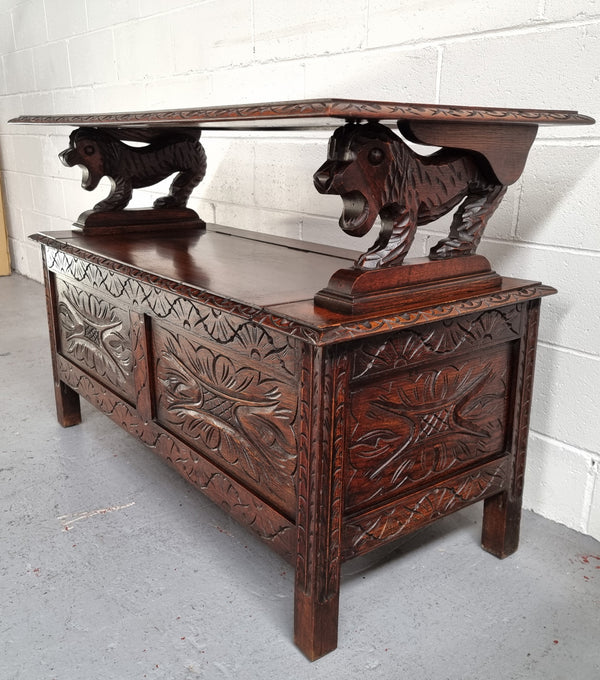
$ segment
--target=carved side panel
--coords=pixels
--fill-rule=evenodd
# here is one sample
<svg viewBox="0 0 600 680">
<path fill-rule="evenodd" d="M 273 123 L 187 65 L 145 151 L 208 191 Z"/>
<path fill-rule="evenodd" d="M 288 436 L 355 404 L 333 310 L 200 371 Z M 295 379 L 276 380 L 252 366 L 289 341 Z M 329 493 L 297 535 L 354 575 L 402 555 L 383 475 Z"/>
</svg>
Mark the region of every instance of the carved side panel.
<svg viewBox="0 0 600 680">
<path fill-rule="evenodd" d="M 348 520 L 344 526 L 344 543 L 343 558 L 348 559 L 367 552 L 399 537 L 423 527 L 437 519 L 456 511 L 466 506 L 494 495 L 506 488 L 508 477 L 508 462 L 505 458 L 487 464 L 469 472 L 443 481 L 438 484 L 404 497 L 398 501 Z"/>
<path fill-rule="evenodd" d="M 298 404 L 298 388 L 293 379 L 282 366 L 281 358 L 274 350 L 274 342 L 266 332 L 248 326 L 227 344 L 212 343 L 203 335 L 195 335 L 155 324 L 153 328 L 154 385 L 157 421 L 194 447 L 289 516 L 294 517 L 296 504 L 294 479 L 297 459 L 296 437 Z"/>
<path fill-rule="evenodd" d="M 113 300 L 93 292 L 77 288 L 62 280 L 57 278 L 57 309 L 59 330 L 58 349 L 61 354 L 109 386 L 122 396 L 132 401 L 136 398 L 133 372 L 134 358 L 130 335 L 130 326 L 129 313 L 123 308 L 115 304 Z"/>
<path fill-rule="evenodd" d="M 387 372 L 438 356 L 448 356 L 457 351 L 466 350 L 476 347 L 481 348 L 506 340 L 515 340 L 521 335 L 522 329 L 521 304 L 462 317 L 454 318 L 425 326 L 410 329 L 391 335 L 365 340 L 358 346 L 354 356 L 353 377 L 358 378 Z"/>
<path fill-rule="evenodd" d="M 506 446 L 510 407 L 510 398 L 512 343 L 504 343 L 487 349 L 475 355 L 463 356 L 443 363 L 427 364 L 398 373 L 391 378 L 377 380 L 353 392 L 349 417 L 350 445 L 348 451 L 346 510 L 352 511 L 374 501 L 378 502 L 425 483 L 432 483 L 443 475 L 448 475 L 480 458 L 503 454 Z"/>
</svg>

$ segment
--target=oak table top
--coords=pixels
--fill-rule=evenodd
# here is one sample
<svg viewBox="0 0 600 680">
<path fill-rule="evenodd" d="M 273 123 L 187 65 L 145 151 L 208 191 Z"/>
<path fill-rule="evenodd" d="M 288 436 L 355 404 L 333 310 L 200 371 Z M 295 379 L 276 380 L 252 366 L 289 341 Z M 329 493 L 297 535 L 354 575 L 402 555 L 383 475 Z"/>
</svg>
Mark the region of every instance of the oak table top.
<svg viewBox="0 0 600 680">
<path fill-rule="evenodd" d="M 533 124 L 538 125 L 585 125 L 594 123 L 593 119 L 572 110 L 561 110 L 465 106 L 374 101 L 337 98 L 324 98 L 280 102 L 131 112 L 41 115 L 24 115 L 14 118 L 9 122 L 22 124 L 117 127 L 198 127 L 210 129 L 261 129 L 328 128 L 338 126 L 341 121 L 376 121 L 387 123 L 402 121 L 454 122 L 469 123 L 501 123 L 505 125 Z"/>
</svg>

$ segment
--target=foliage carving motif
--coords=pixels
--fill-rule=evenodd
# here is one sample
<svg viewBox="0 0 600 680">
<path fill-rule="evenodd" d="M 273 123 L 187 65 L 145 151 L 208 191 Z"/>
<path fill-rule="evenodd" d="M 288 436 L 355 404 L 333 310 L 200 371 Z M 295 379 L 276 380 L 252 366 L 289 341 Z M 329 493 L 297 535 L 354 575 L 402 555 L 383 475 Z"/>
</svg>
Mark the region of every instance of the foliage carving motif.
<svg viewBox="0 0 600 680">
<path fill-rule="evenodd" d="M 130 395 L 133 382 L 133 354 L 129 334 L 129 322 L 126 314 L 106 300 L 87 292 L 75 289 L 64 282 L 60 282 L 59 291 L 58 313 L 60 328 L 61 352 L 89 371 Z"/>
<path fill-rule="evenodd" d="M 483 466 L 472 472 L 442 483 L 423 492 L 417 492 L 386 508 L 370 512 L 346 523 L 344 537 L 344 558 L 348 559 L 381 545 L 411 531 L 418 529 L 441 517 L 451 513 L 463 507 L 498 493 L 506 484 L 506 459 Z"/>
<path fill-rule="evenodd" d="M 381 499 L 453 469 L 458 468 L 479 457 L 500 454 L 504 450 L 508 416 L 508 382 L 509 346 L 502 346 L 494 350 L 481 365 L 473 358 L 445 366 L 411 371 L 392 380 L 365 386 L 353 398 L 350 416 L 351 443 L 348 454 L 349 463 L 346 508 L 355 508 L 375 499 Z"/>
<path fill-rule="evenodd" d="M 470 315 L 404 331 L 391 336 L 364 341 L 356 351 L 354 362 L 354 379 L 375 373 L 391 371 L 437 355 L 448 355 L 458 350 L 473 347 L 481 347 L 500 340 L 517 339 L 521 332 L 521 305 L 516 305 L 512 307 L 490 310 L 477 315 Z"/>
<path fill-rule="evenodd" d="M 200 345 L 184 334 L 174 333 L 156 326 L 154 336 L 155 373 L 157 384 L 157 413 L 159 421 L 229 470 L 242 477 L 257 490 L 262 490 L 274 505 L 290 511 L 295 505 L 293 483 L 297 454 L 295 426 L 297 407 L 297 397 L 293 387 L 270 372 L 266 372 L 259 362 L 248 357 L 243 365 L 236 364 L 223 351 Z"/>
</svg>

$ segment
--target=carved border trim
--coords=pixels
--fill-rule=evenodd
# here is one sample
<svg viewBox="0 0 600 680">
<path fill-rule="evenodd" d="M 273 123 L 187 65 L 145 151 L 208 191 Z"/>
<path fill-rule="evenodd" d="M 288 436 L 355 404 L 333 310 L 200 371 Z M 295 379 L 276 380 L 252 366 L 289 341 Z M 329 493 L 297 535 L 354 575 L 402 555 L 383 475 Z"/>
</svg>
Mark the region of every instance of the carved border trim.
<svg viewBox="0 0 600 680">
<path fill-rule="evenodd" d="M 132 306 L 143 311 L 149 309 L 157 319 L 173 321 L 173 317 L 183 323 L 178 324 L 185 330 L 200 322 L 212 340 L 221 344 L 219 339 L 212 336 L 203 321 L 211 309 L 230 314 L 250 323 L 261 323 L 265 310 L 240 303 L 184 284 L 169 280 L 112 260 L 98 256 L 60 242 L 45 235 L 35 235 L 34 239 L 40 242 L 47 250 L 48 269 L 80 284 L 86 284 L 100 290 L 117 299 L 126 293 Z M 264 324 L 265 328 L 279 332 L 283 335 L 318 344 L 319 332 L 281 317 L 274 317 L 273 322 Z"/>
<path fill-rule="evenodd" d="M 426 490 L 412 493 L 383 507 L 368 512 L 346 521 L 344 525 L 343 556 L 344 560 L 363 554 L 379 546 L 425 526 L 441 517 L 501 492 L 507 486 L 509 460 L 505 457 L 470 471 L 445 480 Z"/>
<path fill-rule="evenodd" d="M 345 443 L 345 421 L 344 412 L 348 390 L 349 360 L 346 352 L 328 351 L 317 350 L 306 352 L 302 369 L 301 430 L 299 437 L 298 492 L 298 547 L 296 584 L 307 594 L 313 592 L 321 603 L 339 594 L 341 540 L 343 504 L 343 470 Z"/>
<path fill-rule="evenodd" d="M 408 327 L 412 327 L 437 321 L 452 317 L 467 315 L 479 311 L 484 311 L 550 295 L 557 293 L 554 288 L 539 283 L 535 283 L 515 290 L 505 291 L 427 308 L 419 310 L 410 311 L 375 319 L 360 320 L 332 328 L 323 330 L 320 337 L 321 343 L 326 344 L 358 338 L 363 336 L 389 332 Z"/>
<path fill-rule="evenodd" d="M 537 348 L 537 340 L 540 311 L 539 301 L 532 301 L 529 306 L 527 318 L 527 327 L 522 343 L 521 355 L 519 361 L 519 381 L 515 403 L 515 407 L 518 419 L 514 427 L 514 439 L 512 448 L 514 460 L 514 472 L 509 497 L 521 501 L 523 492 L 527 450 L 529 435 L 529 426 L 532 402 L 533 386 Z"/>
<path fill-rule="evenodd" d="M 436 321 L 527 301 L 556 293 L 554 288 L 538 283 L 532 283 L 517 289 L 488 294 L 464 300 L 372 319 L 351 320 L 323 328 L 307 325 L 266 309 L 237 302 L 204 290 L 166 279 L 96 254 L 91 253 L 46 234 L 35 234 L 31 238 L 49 248 L 63 253 L 67 259 L 61 264 L 54 255 L 54 261 L 48 261 L 52 271 L 72 276 L 70 257 L 77 258 L 100 268 L 99 279 L 109 293 L 115 294 L 105 286 L 110 278 L 117 286 L 126 287 L 133 278 L 148 297 L 161 293 L 161 299 L 165 302 L 164 291 L 175 295 L 170 304 L 174 306 L 181 303 L 177 298 L 183 298 L 193 307 L 196 303 L 224 311 L 301 340 L 316 345 L 327 345 L 429 323 Z M 158 314 L 161 319 L 169 314 Z"/>
<path fill-rule="evenodd" d="M 520 338 L 522 331 L 521 305 L 517 304 L 509 307 L 487 310 L 418 329 L 409 328 L 396 334 L 381 336 L 363 341 L 356 350 L 353 360 L 352 380 L 360 380 L 372 376 L 380 376 L 442 356 L 447 357 L 465 349 L 482 348 Z M 494 328 L 493 338 L 490 330 L 490 325 Z"/>
<path fill-rule="evenodd" d="M 189 125 L 215 123 L 242 123 L 246 121 L 279 121 L 287 119 L 324 118 L 392 120 L 440 120 L 518 123 L 532 122 L 542 124 L 592 124 L 593 119 L 570 110 L 554 110 L 456 106 L 339 99 L 301 100 L 274 103 L 194 108 L 124 113 L 45 115 L 24 115 L 10 120 L 11 123 L 58 125 L 118 126 L 136 123 L 142 126 L 184 124 Z"/>
</svg>

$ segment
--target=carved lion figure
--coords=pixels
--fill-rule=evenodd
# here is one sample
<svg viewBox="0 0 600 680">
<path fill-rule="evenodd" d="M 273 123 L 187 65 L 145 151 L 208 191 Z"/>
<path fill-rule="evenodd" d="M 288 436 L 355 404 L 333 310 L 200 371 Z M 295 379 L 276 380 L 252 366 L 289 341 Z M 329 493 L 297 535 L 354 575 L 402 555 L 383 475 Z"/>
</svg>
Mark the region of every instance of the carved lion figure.
<svg viewBox="0 0 600 680">
<path fill-rule="evenodd" d="M 374 245 L 356 261 L 356 265 L 371 269 L 391 264 L 401 264 L 413 242 L 417 226 L 430 223 L 458 206 L 448 236 L 431 249 L 429 259 L 441 259 L 474 253 L 487 222 L 507 189 L 495 177 L 483 158 L 464 150 L 442 149 L 429 156 L 422 156 L 416 153 L 388 128 L 381 124 L 372 122 L 367 124 L 350 123 L 337 129 L 330 140 L 327 160 L 314 175 L 314 182 L 318 192 L 341 195 L 343 202 L 343 210 L 339 223 L 344 232 L 357 236 L 366 235 L 379 215 L 382 224 L 379 236 Z"/>
<path fill-rule="evenodd" d="M 154 201 L 155 208 L 183 208 L 195 186 L 203 179 L 206 171 L 206 155 L 202 146 L 199 142 L 200 130 L 189 130 L 185 132 L 173 131 L 157 135 L 151 135 L 151 142 L 141 147 L 133 147 L 124 143 L 118 138 L 121 131 L 102 130 L 94 128 L 79 128 L 70 135 L 68 148 L 58 155 L 65 166 L 81 165 L 83 172 L 82 187 L 90 191 L 96 188 L 101 178 L 106 176 L 111 180 L 112 189 L 108 197 L 94 206 L 95 210 L 119 210 L 125 208 L 131 199 L 133 189 L 153 185 L 174 173 L 178 173 L 172 183 L 168 195 Z M 138 137 L 146 141 L 142 132 Z"/>
</svg>

